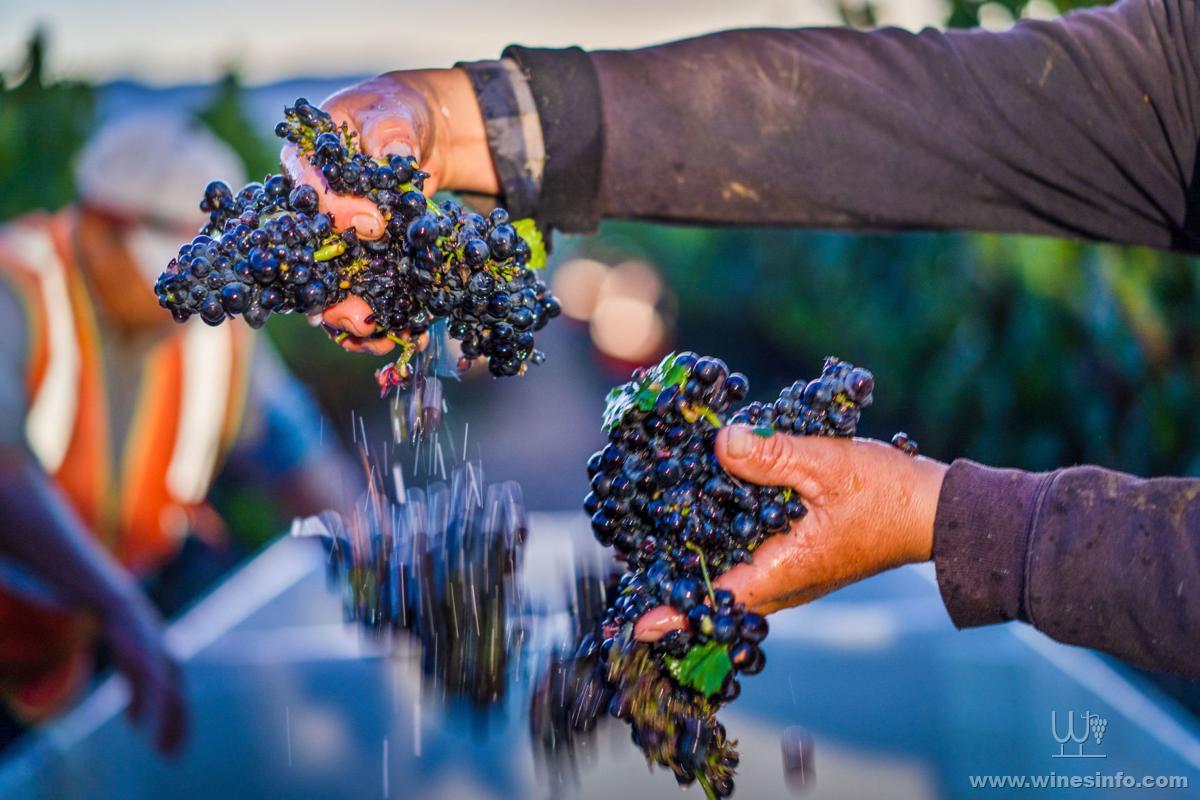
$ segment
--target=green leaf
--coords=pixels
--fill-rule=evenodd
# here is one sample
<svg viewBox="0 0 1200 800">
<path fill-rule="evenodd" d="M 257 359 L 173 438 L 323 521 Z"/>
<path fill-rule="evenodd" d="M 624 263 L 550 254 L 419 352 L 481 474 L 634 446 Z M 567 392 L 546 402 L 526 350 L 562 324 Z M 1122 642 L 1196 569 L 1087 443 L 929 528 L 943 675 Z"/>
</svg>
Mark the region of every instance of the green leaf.
<svg viewBox="0 0 1200 800">
<path fill-rule="evenodd" d="M 546 246 L 541 232 L 532 218 L 523 218 L 512 223 L 513 227 L 521 238 L 525 240 L 530 248 L 530 254 L 528 265 L 529 269 L 540 269 L 545 266 L 547 258 Z"/>
<path fill-rule="evenodd" d="M 663 660 L 672 678 L 681 685 L 696 690 L 708 698 L 719 692 L 732 668 L 727 646 L 711 641 L 705 644 L 692 647 L 681 660 L 665 655 Z"/>
<path fill-rule="evenodd" d="M 633 393 L 625 391 L 629 384 L 613 388 L 606 397 L 602 426 L 603 431 L 608 431 L 619 424 L 625 413 L 633 404 Z"/>
<path fill-rule="evenodd" d="M 670 364 L 668 366 L 665 361 L 659 367 L 663 374 L 661 380 L 662 385 L 665 387 L 673 385 L 680 386 L 685 385 L 687 378 L 687 371 L 686 367 L 675 363 L 675 357 L 672 353 Z"/>
<path fill-rule="evenodd" d="M 671 352 L 658 365 L 647 370 L 645 377 L 638 381 L 631 381 L 610 391 L 606 401 L 603 426 L 604 431 L 610 430 L 619 423 L 625 412 L 634 407 L 646 412 L 653 411 L 657 401 L 663 390 L 671 386 L 682 386 L 686 383 L 688 375 L 687 369 L 684 365 L 676 364 L 677 355 Z"/>
<path fill-rule="evenodd" d="M 636 392 L 633 396 L 632 402 L 640 409 L 647 412 L 653 411 L 659 393 L 650 388 L 642 388 Z"/>
</svg>

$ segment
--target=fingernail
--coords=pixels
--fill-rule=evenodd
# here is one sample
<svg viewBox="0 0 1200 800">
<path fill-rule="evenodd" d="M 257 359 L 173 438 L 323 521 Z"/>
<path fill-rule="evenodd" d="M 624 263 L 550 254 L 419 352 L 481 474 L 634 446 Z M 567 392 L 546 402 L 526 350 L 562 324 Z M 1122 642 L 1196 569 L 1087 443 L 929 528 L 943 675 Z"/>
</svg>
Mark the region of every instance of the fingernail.
<svg viewBox="0 0 1200 800">
<path fill-rule="evenodd" d="M 371 215 L 365 214 L 357 214 L 350 219 L 351 226 L 361 233 L 374 230 L 376 224 L 374 219 Z"/>
<path fill-rule="evenodd" d="M 751 428 L 740 425 L 730 427 L 726 443 L 726 451 L 731 458 L 740 459 L 748 457 L 753 450 L 755 445 L 754 439 L 756 434 Z"/>
<path fill-rule="evenodd" d="M 373 314 L 368 314 L 363 318 L 363 322 L 368 325 L 374 325 L 376 320 L 375 315 Z"/>
<path fill-rule="evenodd" d="M 416 157 L 412 147 L 406 143 L 398 142 L 388 146 L 385 154 L 390 155 L 407 156 Z"/>
</svg>

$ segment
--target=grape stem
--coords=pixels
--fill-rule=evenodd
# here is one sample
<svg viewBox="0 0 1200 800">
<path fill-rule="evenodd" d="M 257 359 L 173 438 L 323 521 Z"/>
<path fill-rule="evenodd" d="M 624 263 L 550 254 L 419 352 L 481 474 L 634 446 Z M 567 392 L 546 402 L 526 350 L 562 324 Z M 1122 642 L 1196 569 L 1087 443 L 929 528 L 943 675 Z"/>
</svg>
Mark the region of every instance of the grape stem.
<svg viewBox="0 0 1200 800">
<path fill-rule="evenodd" d="M 699 406 L 685 405 L 683 409 L 683 415 L 686 421 L 693 423 L 698 419 L 703 418 L 716 428 L 720 430 L 723 426 L 722 422 L 712 410 L 705 406 Z"/>
<path fill-rule="evenodd" d="M 687 542 L 686 547 L 698 553 L 700 560 L 700 564 L 702 573 L 708 593 L 714 609 L 716 608 L 715 593 L 709 575 L 706 564 L 705 554 L 701 548 L 693 542 Z"/>
<path fill-rule="evenodd" d="M 398 370 L 403 368 L 411 359 L 416 350 L 416 344 L 405 338 L 390 332 L 386 334 L 386 338 L 399 346 L 401 349 L 399 356 L 394 363 Z"/>
<path fill-rule="evenodd" d="M 705 793 L 707 800 L 718 800 L 718 796 L 705 775 L 699 772 L 696 775 L 698 781 Z"/>
<path fill-rule="evenodd" d="M 344 241 L 338 240 L 324 246 L 315 251 L 313 255 L 314 260 L 318 262 L 326 261 L 340 256 L 345 253 L 346 247 Z"/>
</svg>

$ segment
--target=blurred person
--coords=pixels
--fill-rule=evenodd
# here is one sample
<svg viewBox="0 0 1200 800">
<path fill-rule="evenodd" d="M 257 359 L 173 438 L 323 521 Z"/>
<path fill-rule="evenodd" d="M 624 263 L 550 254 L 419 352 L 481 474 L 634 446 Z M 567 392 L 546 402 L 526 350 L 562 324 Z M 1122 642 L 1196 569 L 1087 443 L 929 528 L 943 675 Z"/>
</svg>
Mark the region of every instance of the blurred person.
<svg viewBox="0 0 1200 800">
<path fill-rule="evenodd" d="M 319 412 L 261 337 L 255 342 L 241 326 L 177 326 L 158 307 L 151 286 L 180 243 L 192 237 L 205 219 L 195 201 L 195 189 L 217 175 L 235 180 L 245 175 L 234 152 L 184 115 L 139 112 L 99 130 L 80 155 L 76 176 L 78 203 L 55 213 L 31 213 L 0 228 L 0 560 L 0 693 L 10 729 L 42 721 L 68 703 L 92 675 L 98 641 L 131 687 L 130 716 L 146 724 L 162 752 L 178 748 L 186 726 L 179 671 L 164 641 L 161 620 L 138 583 L 172 561 L 192 536 L 221 547 L 227 531 L 204 497 L 224 462 L 273 491 L 287 513 L 312 514 L 339 503 L 338 455 L 320 443 Z"/>
<path fill-rule="evenodd" d="M 356 131 L 371 155 L 412 152 L 431 175 L 426 186 L 501 197 L 514 216 L 536 215 L 543 227 L 590 233 L 604 217 L 700 224 L 807 226 L 873 230 L 968 229 L 1074 237 L 1200 253 L 1200 50 L 1200 7 L 1192 0 L 1126 0 L 1051 21 L 1021 21 L 1007 32 L 819 29 L 730 31 L 632 51 L 508 48 L 499 61 L 385 74 L 332 95 L 324 108 Z M 1200 479 L 1143 479 L 1086 465 L 1035 474 L 958 460 L 947 465 L 872 441 L 758 436 L 736 426 L 721 432 L 716 451 L 728 471 L 751 482 L 794 486 L 811 513 L 718 580 L 759 612 L 790 607 L 894 566 L 933 559 L 944 604 L 959 628 L 1022 619 L 1060 641 L 1098 648 L 1148 668 L 1200 678 Z M 348 333 L 347 349 L 384 353 L 392 343 L 375 339 L 365 303 L 355 298 L 326 311 L 325 322 Z M 366 237 L 379 236 L 383 222 L 367 199 L 334 196 L 324 189 L 321 201 L 340 227 L 354 225 Z M 642 619 L 638 635 L 650 639 L 683 620 L 664 607 Z M 286 147 L 283 161 L 293 177 L 323 188 L 321 175 Z"/>
</svg>

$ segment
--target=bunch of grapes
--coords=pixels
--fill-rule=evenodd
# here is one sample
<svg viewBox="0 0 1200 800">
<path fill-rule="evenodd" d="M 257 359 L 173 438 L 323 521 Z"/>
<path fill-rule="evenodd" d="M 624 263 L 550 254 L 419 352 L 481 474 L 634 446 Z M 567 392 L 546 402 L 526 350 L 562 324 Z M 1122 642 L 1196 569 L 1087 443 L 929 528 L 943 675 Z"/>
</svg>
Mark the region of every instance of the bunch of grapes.
<svg viewBox="0 0 1200 800">
<path fill-rule="evenodd" d="M 307 101 L 298 99 L 275 132 L 296 145 L 303 157 L 319 168 L 334 191 L 365 197 L 375 203 L 387 225 L 381 239 L 361 240 L 354 228 L 335 233 L 330 216 L 319 211 L 317 189 L 276 174 L 235 191 L 218 180 L 207 186 L 200 207 L 209 214 L 209 222 L 191 242 L 185 243 L 154 285 L 160 304 L 182 323 L 195 314 L 212 326 L 239 315 L 252 327 L 262 327 L 271 313 L 317 313 L 352 294 L 360 296 L 371 308 L 377 337 L 389 337 L 403 346 L 396 367 L 380 378 L 384 392 L 404 384 L 413 341 L 438 320 L 446 319 L 449 336 L 461 342 L 462 369 L 478 358 L 486 358 L 493 376 L 514 376 L 545 358 L 535 346 L 534 333 L 560 313 L 560 304 L 533 270 L 545 264 L 545 247 L 532 220 L 512 221 L 501 207 L 486 216 L 468 211 L 452 199 L 436 204 L 420 193 L 427 177 L 407 155 L 378 160 L 359 152 L 354 134 Z"/>
<path fill-rule="evenodd" d="M 626 721 L 648 760 L 670 769 L 682 786 L 698 781 L 711 798 L 731 795 L 738 754 L 715 715 L 720 706 L 740 695 L 739 675 L 757 675 L 766 663 L 760 646 L 769 631 L 767 621 L 738 602 L 731 592 L 713 588 L 712 579 L 739 563 L 751 562 L 758 545 L 805 515 L 806 508 L 788 487 L 750 485 L 724 471 L 713 452 L 717 433 L 727 423 L 750 424 L 762 437 L 780 433 L 847 437 L 854 434 L 862 409 L 871 404 L 875 380 L 869 371 L 830 357 L 818 379 L 788 386 L 772 404 L 755 403 L 730 411 L 748 395 L 748 380 L 718 359 L 684 353 L 669 356 L 654 368 L 636 370 L 630 382 L 610 392 L 603 421 L 610 442 L 587 463 L 592 489 L 584 503 L 598 541 L 614 548 L 625 566 L 614 598 L 593 630 L 582 638 L 575 658 L 592 669 L 573 683 L 591 699 L 574 718 L 576 725 L 591 725 L 587 711 L 607 712 Z M 686 615 L 687 626 L 650 645 L 633 640 L 633 627 L 642 614 L 663 603 Z"/>
<path fill-rule="evenodd" d="M 660 602 L 669 602 L 686 614 L 700 601 L 702 572 L 721 573 L 739 563 L 751 561 L 753 551 L 766 537 L 786 530 L 792 521 L 802 518 L 807 511 L 790 488 L 757 486 L 737 480 L 719 465 L 713 450 L 717 432 L 726 422 L 757 425 L 756 432 L 768 436 L 777 430 L 813 435 L 852 436 L 862 408 L 871 403 L 874 380 L 869 371 L 829 358 L 819 379 L 785 389 L 773 404 L 753 403 L 729 416 L 731 405 L 745 399 L 749 386 L 744 375 L 730 371 L 721 360 L 685 353 L 669 356 L 655 368 L 637 370 L 630 382 L 610 392 L 604 419 L 610 443 L 587 462 L 593 491 L 583 501 L 598 541 L 614 547 L 631 569 L 622 599 L 614 607 L 614 624 L 636 618 Z"/>
</svg>

